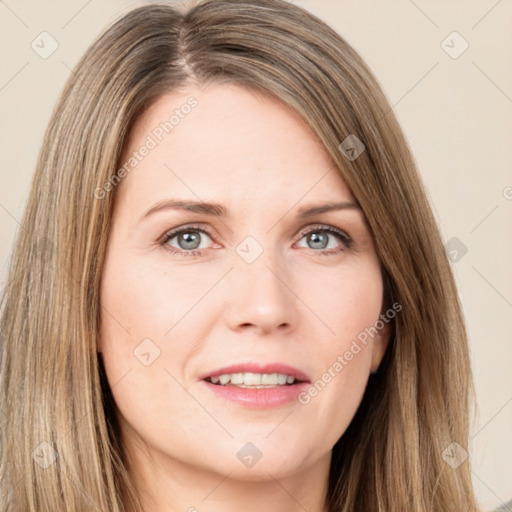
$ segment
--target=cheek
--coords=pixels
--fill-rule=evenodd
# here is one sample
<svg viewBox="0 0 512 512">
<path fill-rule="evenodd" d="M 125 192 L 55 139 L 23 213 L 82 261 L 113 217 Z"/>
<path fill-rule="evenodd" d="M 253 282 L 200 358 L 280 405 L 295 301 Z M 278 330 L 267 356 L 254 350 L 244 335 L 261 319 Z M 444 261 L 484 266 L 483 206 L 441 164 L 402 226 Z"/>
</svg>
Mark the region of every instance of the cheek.
<svg viewBox="0 0 512 512">
<path fill-rule="evenodd" d="M 170 304 L 170 297 L 165 295 L 163 286 L 159 287 L 158 281 L 151 272 L 129 257 L 122 257 L 123 251 L 114 251 L 107 254 L 103 272 L 101 291 L 101 316 L 100 347 L 108 380 L 117 403 L 121 409 L 126 403 L 136 410 L 139 406 L 138 397 L 147 395 L 146 384 L 154 391 L 160 392 L 160 384 L 157 377 L 167 365 L 168 359 L 164 335 L 172 326 L 176 320 L 163 307 Z"/>
<path fill-rule="evenodd" d="M 318 313 L 332 332 L 327 336 L 322 336 L 318 341 L 316 353 L 318 354 L 318 372 L 311 387 L 298 400 L 324 421 L 333 426 L 329 435 L 334 443 L 349 425 L 361 401 L 368 379 L 371 364 L 372 348 L 376 333 L 374 328 L 381 312 L 383 287 L 380 272 L 377 265 L 368 265 L 358 270 L 352 269 L 325 282 L 323 290 L 317 289 L 312 298 L 316 301 Z M 324 300 L 327 295 L 329 300 Z"/>
<path fill-rule="evenodd" d="M 311 301 L 314 309 L 329 329 L 330 334 L 322 338 L 326 340 L 326 352 L 346 350 L 351 341 L 377 322 L 382 307 L 383 287 L 382 279 L 378 265 L 373 263 L 344 269 L 330 275 L 312 287 Z M 324 286 L 319 286 L 322 282 Z"/>
<path fill-rule="evenodd" d="M 140 257 L 120 256 L 124 251 L 113 252 L 106 260 L 101 292 L 102 316 L 102 327 L 105 343 L 114 343 L 121 347 L 125 341 L 132 346 L 146 338 L 150 338 L 158 344 L 169 345 L 169 340 L 180 336 L 180 332 L 204 324 L 208 317 L 202 307 L 201 300 L 222 276 L 226 269 L 204 265 L 195 268 L 185 265 L 172 268 L 169 264 L 162 249 L 154 249 L 163 252 L 155 256 Z M 187 338 L 191 340 L 190 331 Z"/>
<path fill-rule="evenodd" d="M 173 396 L 173 403 L 190 402 L 190 399 L 172 376 L 182 383 L 185 365 L 196 353 L 201 351 L 210 324 L 209 319 L 217 317 L 211 310 L 212 302 L 200 300 L 224 272 L 221 268 L 214 272 L 205 266 L 202 270 L 194 270 L 190 267 L 168 271 L 162 263 L 147 263 L 151 258 L 130 257 L 127 252 L 118 250 L 107 255 L 104 267 L 101 291 L 101 320 L 100 347 L 108 380 L 119 408 L 130 417 L 145 417 L 163 417 L 160 408 L 166 401 L 165 397 Z"/>
<path fill-rule="evenodd" d="M 200 415 L 201 411 L 193 411 L 196 406 L 186 391 L 178 382 L 183 382 L 182 369 L 197 347 L 193 346 L 193 336 L 186 338 L 185 333 L 190 334 L 190 320 L 193 316 L 193 304 L 206 292 L 201 290 L 206 286 L 188 279 L 188 286 L 178 274 L 172 276 L 128 257 L 124 258 L 112 255 L 105 263 L 101 294 L 101 351 L 106 374 L 119 413 L 118 418 L 127 436 L 134 432 L 145 440 L 155 436 L 154 428 L 156 423 L 163 439 L 172 438 L 180 428 L 168 418 L 179 416 L 184 421 L 192 414 Z M 193 420 L 188 420 L 189 428 L 195 427 Z"/>
</svg>

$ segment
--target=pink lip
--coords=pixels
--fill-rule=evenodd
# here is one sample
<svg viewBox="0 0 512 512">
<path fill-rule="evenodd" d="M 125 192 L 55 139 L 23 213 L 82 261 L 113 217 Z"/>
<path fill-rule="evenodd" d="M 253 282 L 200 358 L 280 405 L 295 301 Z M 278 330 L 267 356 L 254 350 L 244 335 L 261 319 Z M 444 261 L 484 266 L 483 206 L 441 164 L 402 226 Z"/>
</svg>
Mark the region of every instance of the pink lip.
<svg viewBox="0 0 512 512">
<path fill-rule="evenodd" d="M 240 363 L 207 372 L 199 377 L 201 381 L 209 377 L 216 377 L 223 374 L 244 373 L 262 373 L 269 374 L 278 373 L 292 376 L 299 381 L 310 382 L 309 377 L 301 371 L 289 365 L 280 363 L 272 363 L 263 365 L 254 363 Z"/>
<path fill-rule="evenodd" d="M 290 402 L 297 402 L 299 394 L 306 391 L 310 385 L 308 382 L 303 382 L 271 388 L 242 388 L 229 385 L 225 386 L 213 384 L 205 380 L 203 380 L 199 383 L 219 397 L 236 403 L 246 408 L 261 409 L 265 409 L 275 407 L 286 404 Z"/>
</svg>

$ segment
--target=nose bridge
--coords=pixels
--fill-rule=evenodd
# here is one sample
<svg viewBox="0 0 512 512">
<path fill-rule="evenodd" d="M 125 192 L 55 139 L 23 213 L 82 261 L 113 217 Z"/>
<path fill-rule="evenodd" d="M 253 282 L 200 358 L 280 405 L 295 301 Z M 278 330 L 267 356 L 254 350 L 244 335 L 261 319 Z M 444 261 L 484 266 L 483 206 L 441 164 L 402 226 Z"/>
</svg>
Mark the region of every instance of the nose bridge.
<svg viewBox="0 0 512 512">
<path fill-rule="evenodd" d="M 296 323 L 296 298 L 290 287 L 289 282 L 292 278 L 283 255 L 272 242 L 272 235 L 257 240 L 254 236 L 247 236 L 236 248 L 233 271 L 231 271 L 229 293 L 233 295 L 229 302 L 231 308 L 227 313 L 228 320 L 232 328 L 250 324 L 266 332 L 284 325 L 291 327 Z"/>
</svg>

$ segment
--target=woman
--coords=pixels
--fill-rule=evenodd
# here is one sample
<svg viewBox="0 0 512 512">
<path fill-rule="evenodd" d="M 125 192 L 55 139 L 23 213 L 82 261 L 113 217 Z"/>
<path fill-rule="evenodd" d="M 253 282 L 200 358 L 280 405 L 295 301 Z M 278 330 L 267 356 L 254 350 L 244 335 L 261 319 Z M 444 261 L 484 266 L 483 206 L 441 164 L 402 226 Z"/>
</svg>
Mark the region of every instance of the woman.
<svg viewBox="0 0 512 512">
<path fill-rule="evenodd" d="M 68 82 L 48 127 L 15 250 L 1 314 L 2 349 L 2 508 L 11 511 L 114 511 L 207 510 L 416 511 L 477 510 L 467 457 L 469 399 L 472 388 L 466 333 L 454 281 L 437 228 L 404 136 L 375 78 L 352 48 L 326 24 L 297 6 L 278 0 L 249 1 L 206 0 L 184 13 L 163 4 L 134 9 L 106 31 L 87 51 Z"/>
</svg>

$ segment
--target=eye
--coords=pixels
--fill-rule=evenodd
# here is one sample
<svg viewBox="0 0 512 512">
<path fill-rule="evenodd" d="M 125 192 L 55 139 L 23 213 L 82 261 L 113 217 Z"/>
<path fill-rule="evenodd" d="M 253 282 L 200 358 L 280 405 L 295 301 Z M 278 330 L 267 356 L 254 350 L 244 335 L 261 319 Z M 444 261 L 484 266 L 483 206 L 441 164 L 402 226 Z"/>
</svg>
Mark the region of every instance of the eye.
<svg viewBox="0 0 512 512">
<path fill-rule="evenodd" d="M 351 247 L 352 243 L 351 239 L 347 234 L 340 230 L 331 226 L 318 225 L 310 227 L 300 233 L 302 238 L 306 238 L 306 242 L 310 248 L 323 255 L 329 255 L 338 253 Z M 335 242 L 336 238 L 341 244 Z"/>
<path fill-rule="evenodd" d="M 211 238 L 207 230 L 199 226 L 186 226 L 186 227 L 175 229 L 165 234 L 164 237 L 160 243 L 173 253 L 177 253 L 183 255 L 201 255 L 201 249 L 205 249 L 207 246 L 201 247 L 202 238 L 206 237 Z M 175 239 L 177 246 L 169 243 Z"/>
</svg>

